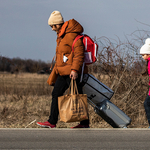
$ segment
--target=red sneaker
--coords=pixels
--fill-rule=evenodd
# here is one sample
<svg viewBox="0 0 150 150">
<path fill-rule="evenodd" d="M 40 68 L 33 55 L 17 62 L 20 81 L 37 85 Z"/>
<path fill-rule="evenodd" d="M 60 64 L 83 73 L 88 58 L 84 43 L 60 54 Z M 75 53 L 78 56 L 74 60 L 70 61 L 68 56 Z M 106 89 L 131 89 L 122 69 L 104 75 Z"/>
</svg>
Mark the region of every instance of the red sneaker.
<svg viewBox="0 0 150 150">
<path fill-rule="evenodd" d="M 82 125 L 80 124 L 74 127 L 70 127 L 73 128 L 90 128 L 89 125 Z"/>
<path fill-rule="evenodd" d="M 49 128 L 55 128 L 57 126 L 55 125 L 50 124 L 47 120 L 46 122 L 37 122 L 36 124 L 42 127 Z"/>
</svg>

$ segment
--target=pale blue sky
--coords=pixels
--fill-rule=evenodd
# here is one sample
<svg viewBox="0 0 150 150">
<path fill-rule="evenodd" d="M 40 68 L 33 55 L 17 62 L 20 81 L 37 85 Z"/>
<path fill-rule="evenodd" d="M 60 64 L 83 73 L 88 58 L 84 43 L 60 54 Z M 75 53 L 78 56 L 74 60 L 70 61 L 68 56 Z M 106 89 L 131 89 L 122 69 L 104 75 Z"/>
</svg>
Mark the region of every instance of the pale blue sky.
<svg viewBox="0 0 150 150">
<path fill-rule="evenodd" d="M 23 59 L 27 59 L 42 60 L 46 62 L 51 61 L 55 53 L 56 41 L 56 33 L 48 26 L 47 21 L 52 11 L 57 10 L 61 12 L 63 16 L 65 21 L 73 18 L 80 22 L 84 28 L 84 33 L 89 34 L 93 39 L 96 35 L 97 38 L 104 36 L 109 37 L 107 38 L 117 39 L 117 36 L 123 41 L 126 35 L 130 34 L 136 30 L 139 29 L 149 30 L 150 27 L 139 23 L 136 20 L 150 25 L 150 19 L 149 15 L 150 11 L 150 4 L 148 0 L 0 0 L 0 56 L 4 56 L 10 58 L 19 57 Z"/>
</svg>

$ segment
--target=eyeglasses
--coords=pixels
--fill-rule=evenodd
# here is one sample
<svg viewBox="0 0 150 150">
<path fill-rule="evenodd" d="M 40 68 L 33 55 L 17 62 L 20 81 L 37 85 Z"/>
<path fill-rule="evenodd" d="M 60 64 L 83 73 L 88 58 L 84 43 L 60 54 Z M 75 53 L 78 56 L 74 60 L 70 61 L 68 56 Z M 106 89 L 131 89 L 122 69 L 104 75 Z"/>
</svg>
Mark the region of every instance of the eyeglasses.
<svg viewBox="0 0 150 150">
<path fill-rule="evenodd" d="M 50 25 L 51 28 L 53 28 L 53 26 L 56 27 L 56 25 Z"/>
</svg>

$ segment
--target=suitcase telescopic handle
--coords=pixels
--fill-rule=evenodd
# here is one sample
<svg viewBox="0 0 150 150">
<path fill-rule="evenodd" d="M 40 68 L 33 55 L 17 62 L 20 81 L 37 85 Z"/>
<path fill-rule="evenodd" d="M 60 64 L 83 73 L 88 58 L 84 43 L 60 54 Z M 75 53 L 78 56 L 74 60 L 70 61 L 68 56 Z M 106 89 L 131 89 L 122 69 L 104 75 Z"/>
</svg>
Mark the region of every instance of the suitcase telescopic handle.
<svg viewBox="0 0 150 150">
<path fill-rule="evenodd" d="M 89 102 L 90 105 L 96 107 L 98 109 L 100 108 L 95 104 L 88 98 L 87 98 Z"/>
</svg>

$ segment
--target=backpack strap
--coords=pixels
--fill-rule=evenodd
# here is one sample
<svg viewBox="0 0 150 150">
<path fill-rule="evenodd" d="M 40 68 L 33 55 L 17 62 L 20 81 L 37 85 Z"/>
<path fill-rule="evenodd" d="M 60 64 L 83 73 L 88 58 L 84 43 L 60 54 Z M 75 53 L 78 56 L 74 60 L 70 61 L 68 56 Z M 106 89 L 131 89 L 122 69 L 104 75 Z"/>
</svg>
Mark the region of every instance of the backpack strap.
<svg viewBox="0 0 150 150">
<path fill-rule="evenodd" d="M 72 46 L 72 50 L 74 53 L 74 46 L 77 40 L 83 37 L 85 35 L 81 34 L 83 35 L 77 35 L 73 42 Z"/>
</svg>

